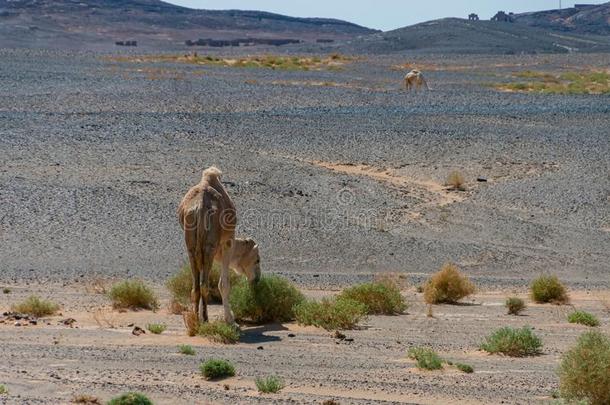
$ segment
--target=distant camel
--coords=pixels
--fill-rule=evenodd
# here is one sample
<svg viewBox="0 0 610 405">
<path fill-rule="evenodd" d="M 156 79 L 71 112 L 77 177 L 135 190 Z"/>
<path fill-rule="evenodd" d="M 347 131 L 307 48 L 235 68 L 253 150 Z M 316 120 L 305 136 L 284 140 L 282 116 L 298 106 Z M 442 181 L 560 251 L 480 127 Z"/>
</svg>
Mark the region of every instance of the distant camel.
<svg viewBox="0 0 610 405">
<path fill-rule="evenodd" d="M 221 172 L 214 166 L 203 171 L 201 181 L 187 191 L 180 204 L 177 211 L 181 226 L 184 231 L 185 242 L 192 271 L 193 284 L 191 295 L 193 310 L 197 315 L 200 322 L 208 322 L 207 306 L 210 270 L 214 261 L 221 263 L 222 267 L 219 284 L 224 310 L 224 316 L 227 323 L 234 323 L 234 317 L 229 304 L 229 295 L 230 291 L 229 276 L 230 268 L 247 276 L 250 282 L 255 283 L 260 277 L 260 261 L 258 247 L 251 239 L 235 239 L 236 211 L 234 204 L 220 181 Z"/>
<path fill-rule="evenodd" d="M 428 90 L 430 89 L 422 73 L 418 70 L 414 69 L 407 74 L 404 79 L 406 90 L 408 91 L 413 88 L 418 90 L 424 85 Z"/>
</svg>

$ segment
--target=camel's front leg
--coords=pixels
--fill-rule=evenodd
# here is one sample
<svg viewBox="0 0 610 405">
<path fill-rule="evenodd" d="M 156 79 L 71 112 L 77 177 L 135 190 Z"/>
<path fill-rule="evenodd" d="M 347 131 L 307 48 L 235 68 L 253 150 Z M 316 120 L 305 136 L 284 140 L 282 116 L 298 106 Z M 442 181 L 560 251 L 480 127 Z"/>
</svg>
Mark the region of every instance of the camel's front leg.
<svg viewBox="0 0 610 405">
<path fill-rule="evenodd" d="M 229 324 L 235 324 L 234 316 L 229 303 L 230 286 L 229 275 L 230 270 L 229 266 L 233 253 L 234 244 L 232 240 L 226 242 L 222 248 L 222 268 L 219 283 L 219 289 L 221 293 L 224 312 L 225 322 Z"/>
</svg>

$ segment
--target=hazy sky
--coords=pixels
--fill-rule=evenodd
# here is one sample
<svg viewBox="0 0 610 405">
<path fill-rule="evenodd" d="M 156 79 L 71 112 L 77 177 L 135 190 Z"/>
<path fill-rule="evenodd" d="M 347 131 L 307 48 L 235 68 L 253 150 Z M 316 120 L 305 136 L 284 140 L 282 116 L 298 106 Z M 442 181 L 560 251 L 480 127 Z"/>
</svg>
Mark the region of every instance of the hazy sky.
<svg viewBox="0 0 610 405">
<path fill-rule="evenodd" d="M 471 12 L 475 12 L 483 19 L 488 19 L 499 10 L 518 12 L 554 9 L 559 7 L 559 0 L 171 0 L 170 0 L 165 1 L 193 8 L 210 9 L 227 9 L 260 10 L 301 17 L 326 17 L 346 20 L 372 28 L 388 30 L 429 20 L 445 17 L 465 17 Z M 581 0 L 577 3 L 603 3 L 608 0 Z M 573 7 L 574 1 L 562 0 L 563 7 Z"/>
</svg>

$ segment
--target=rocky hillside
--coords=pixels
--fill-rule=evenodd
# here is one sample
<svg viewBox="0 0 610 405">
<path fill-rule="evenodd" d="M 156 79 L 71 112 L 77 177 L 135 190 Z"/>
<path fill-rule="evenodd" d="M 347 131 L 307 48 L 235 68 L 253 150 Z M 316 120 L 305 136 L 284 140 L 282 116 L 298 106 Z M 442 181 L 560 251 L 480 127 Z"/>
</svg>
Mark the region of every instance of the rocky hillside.
<svg viewBox="0 0 610 405">
<path fill-rule="evenodd" d="M 302 41 L 331 40 L 345 39 L 374 32 L 373 30 L 340 20 L 316 18 L 298 18 L 257 11 L 221 10 L 197 10 L 177 6 L 158 0 L 29 0 L 0 0 L 0 46 L 17 46 L 30 43 L 56 47 L 67 46 L 112 44 L 116 41 L 137 40 L 139 46 L 154 45 L 152 46 L 182 44 L 186 40 L 196 40 L 200 38 L 211 38 L 217 40 L 227 40 L 244 37 L 297 39 Z"/>
<path fill-rule="evenodd" d="M 519 14 L 514 16 L 515 22 L 532 26 L 567 31 L 606 35 L 610 34 L 610 2 L 599 5 L 582 5 L 572 8 L 568 8 L 560 10 L 552 10 Z"/>
</svg>

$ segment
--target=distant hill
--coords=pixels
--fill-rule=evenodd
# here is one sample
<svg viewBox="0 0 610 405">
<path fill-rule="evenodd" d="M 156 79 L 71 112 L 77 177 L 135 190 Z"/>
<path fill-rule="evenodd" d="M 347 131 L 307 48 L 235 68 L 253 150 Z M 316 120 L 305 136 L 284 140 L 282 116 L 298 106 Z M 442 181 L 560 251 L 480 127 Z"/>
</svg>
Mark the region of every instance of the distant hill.
<svg viewBox="0 0 610 405">
<path fill-rule="evenodd" d="M 610 2 L 599 5 L 582 5 L 571 8 L 551 10 L 518 14 L 514 16 L 515 23 L 523 24 L 531 26 L 566 31 L 606 35 L 610 34 Z"/>
<path fill-rule="evenodd" d="M 455 18 L 447 18 L 427 22 L 386 32 L 373 34 L 347 41 L 340 46 L 347 51 L 380 54 L 402 52 L 406 51 L 428 53 L 499 54 L 534 53 L 561 53 L 573 51 L 582 51 L 593 52 L 610 50 L 610 37 L 575 33 L 560 33 L 556 31 L 517 23 L 482 21 L 471 21 Z"/>
<path fill-rule="evenodd" d="M 117 41 L 137 40 L 139 46 L 149 44 L 153 46 L 173 45 L 200 38 L 209 38 L 223 40 L 248 37 L 297 39 L 307 41 L 345 39 L 377 31 L 341 20 L 318 18 L 298 18 L 257 11 L 223 10 L 197 10 L 174 5 L 158 0 L 0 0 L 0 46 L 16 46 L 29 43 L 33 45 L 59 47 L 65 46 L 78 47 L 86 44 L 92 46 L 113 43 Z"/>
</svg>

